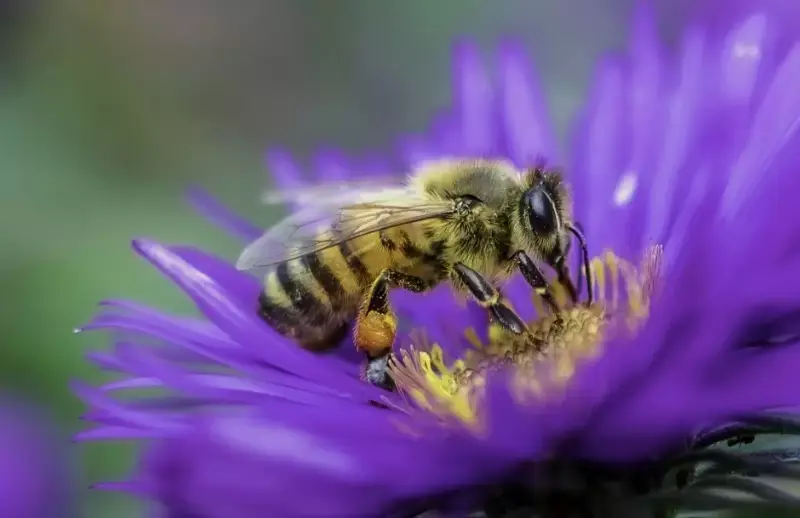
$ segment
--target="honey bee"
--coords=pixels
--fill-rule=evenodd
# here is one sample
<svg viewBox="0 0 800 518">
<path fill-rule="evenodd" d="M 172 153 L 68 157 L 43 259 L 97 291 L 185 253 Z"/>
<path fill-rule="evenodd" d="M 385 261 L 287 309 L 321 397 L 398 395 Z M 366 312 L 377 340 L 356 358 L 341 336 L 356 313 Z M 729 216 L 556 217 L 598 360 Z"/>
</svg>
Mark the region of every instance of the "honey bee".
<svg viewBox="0 0 800 518">
<path fill-rule="evenodd" d="M 422 164 L 402 183 L 390 183 L 334 189 L 329 186 L 310 187 L 292 195 L 293 201 L 304 199 L 300 209 L 271 228 L 244 249 L 236 265 L 240 270 L 265 269 L 264 286 L 258 301 L 258 313 L 270 326 L 308 350 L 321 351 L 333 347 L 343 338 L 349 325 L 355 321 L 353 332 L 355 346 L 368 357 L 364 378 L 381 387 L 392 389 L 387 369 L 398 323 L 389 301 L 389 292 L 397 287 L 421 294 L 448 280 L 457 292 L 474 297 L 501 327 L 515 334 L 526 333 L 526 325 L 504 301 L 498 287 L 517 270 L 557 315 L 559 308 L 537 260 L 551 266 L 575 303 L 579 292 L 570 279 L 566 261 L 572 234 L 579 240 L 589 302 L 592 298 L 588 251 L 580 228 L 572 222 L 569 192 L 560 173 L 540 165 L 520 172 L 508 162 L 489 160 L 444 160 Z"/>
</svg>

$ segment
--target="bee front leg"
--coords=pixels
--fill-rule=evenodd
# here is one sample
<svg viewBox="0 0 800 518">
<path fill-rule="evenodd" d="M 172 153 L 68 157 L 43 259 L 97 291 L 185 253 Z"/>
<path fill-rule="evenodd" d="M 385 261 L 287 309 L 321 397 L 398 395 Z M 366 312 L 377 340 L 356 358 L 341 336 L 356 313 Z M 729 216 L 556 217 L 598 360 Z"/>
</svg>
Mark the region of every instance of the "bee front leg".
<svg viewBox="0 0 800 518">
<path fill-rule="evenodd" d="M 517 262 L 518 268 L 527 282 L 546 303 L 554 315 L 558 315 L 561 311 L 561 309 L 556 302 L 552 292 L 539 266 L 523 251 L 519 251 L 513 255 L 513 259 Z"/>
<path fill-rule="evenodd" d="M 567 258 L 571 249 L 572 241 L 567 241 L 562 251 L 555 251 L 554 255 L 548 259 L 548 264 L 552 265 L 556 272 L 558 281 L 567 291 L 569 297 L 573 304 L 577 304 L 580 295 L 581 287 L 581 275 L 578 276 L 578 283 L 573 282 L 567 262 Z"/>
<path fill-rule="evenodd" d="M 395 288 L 402 288 L 415 293 L 421 293 L 433 287 L 433 283 L 424 279 L 392 270 L 384 270 L 373 283 L 359 311 L 354 330 L 354 342 L 357 349 L 365 353 L 368 359 L 364 374 L 364 378 L 371 383 L 391 391 L 394 385 L 388 373 L 388 368 L 390 364 L 392 347 L 396 336 L 397 319 L 389 303 L 389 292 Z"/>
<path fill-rule="evenodd" d="M 503 303 L 500 293 L 484 277 L 474 270 L 460 263 L 455 263 L 454 272 L 458 279 L 470 292 L 480 305 L 489 310 L 495 321 L 505 329 L 519 336 L 527 331 L 527 327 L 520 317 L 510 307 Z"/>
<path fill-rule="evenodd" d="M 568 265 L 566 263 L 566 257 L 562 256 L 561 258 L 554 262 L 554 267 L 557 274 L 557 279 L 560 284 L 565 287 L 573 304 L 577 304 L 579 299 L 579 289 L 573 281 L 571 277 Z"/>
</svg>

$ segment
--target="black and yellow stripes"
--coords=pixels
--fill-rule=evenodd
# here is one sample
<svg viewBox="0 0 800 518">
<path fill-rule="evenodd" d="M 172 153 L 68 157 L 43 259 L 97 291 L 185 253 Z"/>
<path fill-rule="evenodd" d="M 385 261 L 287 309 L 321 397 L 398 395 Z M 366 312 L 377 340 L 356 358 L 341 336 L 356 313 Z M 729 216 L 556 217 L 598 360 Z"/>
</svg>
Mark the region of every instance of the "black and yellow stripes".
<svg viewBox="0 0 800 518">
<path fill-rule="evenodd" d="M 279 332 L 296 340 L 307 347 L 317 349 L 342 327 L 342 319 L 336 317 L 344 308 L 346 301 L 343 294 L 341 281 L 330 268 L 325 265 L 317 254 L 311 254 L 300 258 L 280 263 L 266 275 L 265 287 L 259 299 L 259 307 L 262 317 Z"/>
<path fill-rule="evenodd" d="M 359 256 L 354 251 L 353 243 L 346 242 L 277 264 L 265 277 L 264 289 L 259 299 L 259 310 L 264 320 L 279 332 L 295 340 L 307 348 L 318 350 L 334 346 L 342 329 L 355 315 L 360 300 L 375 278 Z M 319 237 L 325 239 L 336 238 L 328 231 Z"/>
<path fill-rule="evenodd" d="M 321 298 L 321 290 L 315 290 L 312 284 L 313 277 L 300 279 L 307 271 L 300 260 L 284 262 L 278 265 L 276 271 L 277 282 L 284 294 L 289 300 L 294 311 L 302 316 L 302 320 L 313 326 L 318 326 L 324 323 L 326 314 L 332 310 L 328 301 Z"/>
<path fill-rule="evenodd" d="M 336 248 L 328 249 L 334 252 L 338 252 L 339 257 L 344 260 L 350 275 L 352 275 L 359 290 L 363 291 L 374 279 L 366 265 L 351 242 L 343 239 Z M 334 253 L 328 253 L 325 257 L 333 258 Z M 334 237 L 337 237 L 334 232 Z"/>
<path fill-rule="evenodd" d="M 326 295 L 330 304 L 330 311 L 339 312 L 344 308 L 346 292 L 340 279 L 334 274 L 333 270 L 320 260 L 319 254 L 308 254 L 300 259 L 303 265 Z"/>
<path fill-rule="evenodd" d="M 423 276 L 425 280 L 435 284 L 445 278 L 448 272 L 448 266 L 445 255 L 445 239 L 436 230 L 429 228 L 422 230 L 418 228 L 402 227 L 381 232 L 380 245 L 385 254 L 392 259 L 380 269 L 400 269 L 404 266 L 410 268 L 426 267 L 429 273 Z"/>
<path fill-rule="evenodd" d="M 421 280 L 428 289 L 446 278 L 448 269 L 444 256 L 445 242 L 434 232 L 424 232 L 420 229 L 408 226 L 393 228 L 345 241 L 333 229 L 321 233 L 319 239 L 336 240 L 336 245 L 279 264 L 266 275 L 264 291 L 259 300 L 260 312 L 265 320 L 281 333 L 294 339 L 306 347 L 318 349 L 346 323 L 356 318 L 359 308 L 376 281 L 386 271 L 402 272 L 409 269 L 422 274 Z"/>
</svg>

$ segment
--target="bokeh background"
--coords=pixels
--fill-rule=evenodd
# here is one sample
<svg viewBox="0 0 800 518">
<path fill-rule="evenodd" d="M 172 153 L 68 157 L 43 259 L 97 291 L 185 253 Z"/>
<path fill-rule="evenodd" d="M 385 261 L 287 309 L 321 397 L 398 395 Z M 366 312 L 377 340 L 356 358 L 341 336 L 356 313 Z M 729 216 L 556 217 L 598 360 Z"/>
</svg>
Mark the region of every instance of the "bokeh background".
<svg viewBox="0 0 800 518">
<path fill-rule="evenodd" d="M 237 255 L 236 243 L 192 214 L 182 200 L 187 185 L 200 184 L 264 225 L 279 216 L 259 206 L 257 193 L 271 184 L 262 159 L 268 146 L 282 146 L 307 159 L 319 146 L 335 146 L 356 154 L 380 149 L 402 133 L 422 130 L 433 110 L 448 102 L 450 43 L 459 36 L 473 36 L 488 53 L 504 37 L 520 38 L 536 63 L 561 136 L 565 137 L 571 116 L 579 106 L 595 59 L 625 45 L 634 0 L 251 0 L 0 0 L 0 278 L 4 310 L 0 312 L 0 392 L 30 403 L 52 423 L 53 441 L 66 440 L 81 427 L 82 406 L 67 387 L 72 379 L 99 381 L 101 375 L 82 359 L 87 349 L 105 346 L 102 336 L 72 335 L 72 329 L 89 319 L 98 300 L 124 296 L 184 312 L 192 309 L 171 286 L 129 251 L 130 238 L 143 235 L 166 241 L 199 244 L 232 259 Z M 71 485 L 79 494 L 62 516 L 121 518 L 137 516 L 136 504 L 125 497 L 87 490 L 92 482 L 122 478 L 131 466 L 130 448 L 117 444 L 72 447 Z M 654 0 L 665 42 L 673 44 L 688 20 L 713 16 L 721 1 Z M 757 3 L 781 10 L 795 0 L 765 0 Z"/>
</svg>

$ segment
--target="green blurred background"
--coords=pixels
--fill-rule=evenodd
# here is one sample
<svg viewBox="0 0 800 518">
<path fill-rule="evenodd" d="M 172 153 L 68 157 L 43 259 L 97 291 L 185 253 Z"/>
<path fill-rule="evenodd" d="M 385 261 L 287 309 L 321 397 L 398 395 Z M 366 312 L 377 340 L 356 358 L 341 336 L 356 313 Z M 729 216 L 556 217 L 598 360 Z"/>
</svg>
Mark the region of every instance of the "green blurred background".
<svg viewBox="0 0 800 518">
<path fill-rule="evenodd" d="M 237 243 L 206 224 L 183 204 L 183 188 L 199 183 L 262 224 L 269 224 L 277 215 L 258 207 L 257 192 L 270 184 L 262 159 L 266 146 L 281 145 L 304 157 L 322 143 L 355 152 L 381 147 L 399 133 L 422 130 L 432 110 L 449 101 L 449 46 L 456 36 L 474 36 L 488 52 L 504 36 L 520 37 L 537 63 L 561 136 L 581 99 L 593 63 L 600 53 L 623 46 L 633 0 L 416 0 L 412 1 L 172 0 L 0 0 L 0 211 L 0 277 L 6 310 L 1 313 L 0 390 L 17 392 L 51 410 L 65 437 L 82 427 L 77 418 L 83 409 L 66 387 L 70 379 L 101 380 L 101 374 L 82 360 L 86 350 L 105 346 L 103 336 L 73 335 L 70 330 L 89 319 L 98 300 L 110 297 L 132 298 L 180 311 L 191 311 L 178 292 L 129 251 L 130 238 L 143 235 L 170 242 L 195 243 L 234 259 Z M 130 464 L 130 450 L 123 445 L 81 446 L 78 485 L 123 477 Z M 135 517 L 135 503 L 121 496 L 82 490 L 79 517 Z M 695 4 L 688 0 L 656 2 L 666 41 L 672 42 Z"/>
</svg>

